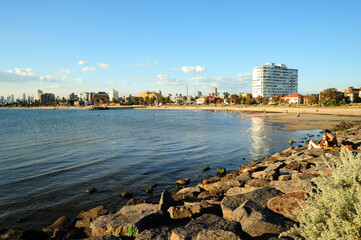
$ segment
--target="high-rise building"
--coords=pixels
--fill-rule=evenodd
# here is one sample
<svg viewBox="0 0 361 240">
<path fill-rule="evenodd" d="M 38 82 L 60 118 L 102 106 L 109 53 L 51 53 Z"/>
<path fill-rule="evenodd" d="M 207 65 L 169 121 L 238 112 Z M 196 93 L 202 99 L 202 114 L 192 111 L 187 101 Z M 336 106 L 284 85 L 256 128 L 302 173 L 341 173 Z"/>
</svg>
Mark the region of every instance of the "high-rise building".
<svg viewBox="0 0 361 240">
<path fill-rule="evenodd" d="M 15 102 L 15 98 L 13 93 L 11 96 L 11 103 L 14 103 Z"/>
<path fill-rule="evenodd" d="M 41 94 L 44 92 L 42 90 L 38 89 L 34 91 L 34 101 L 38 100 L 39 102 L 41 99 Z"/>
<path fill-rule="evenodd" d="M 4 97 L 2 96 L 0 96 L 0 104 L 3 104 L 4 102 Z"/>
<path fill-rule="evenodd" d="M 23 95 L 22 101 L 26 101 L 26 94 L 24 92 Z"/>
<path fill-rule="evenodd" d="M 271 62 L 264 65 L 266 66 L 261 66 L 253 68 L 252 75 L 252 96 L 255 97 L 259 96 L 266 97 L 270 97 L 288 95 L 293 94 L 298 92 L 298 69 L 289 69 L 286 65 L 282 64 L 276 65 Z"/>
<path fill-rule="evenodd" d="M 114 90 L 116 89 L 111 89 L 113 90 L 110 90 L 108 94 L 109 96 L 109 100 L 112 101 L 114 97 L 115 100 L 118 100 L 119 96 L 118 95 L 118 91 Z"/>
<path fill-rule="evenodd" d="M 217 88 L 215 87 L 214 86 L 211 90 L 211 95 L 213 96 L 217 96 Z"/>
<path fill-rule="evenodd" d="M 201 91 L 197 91 L 197 96 L 199 99 L 202 95 L 202 92 Z"/>
</svg>

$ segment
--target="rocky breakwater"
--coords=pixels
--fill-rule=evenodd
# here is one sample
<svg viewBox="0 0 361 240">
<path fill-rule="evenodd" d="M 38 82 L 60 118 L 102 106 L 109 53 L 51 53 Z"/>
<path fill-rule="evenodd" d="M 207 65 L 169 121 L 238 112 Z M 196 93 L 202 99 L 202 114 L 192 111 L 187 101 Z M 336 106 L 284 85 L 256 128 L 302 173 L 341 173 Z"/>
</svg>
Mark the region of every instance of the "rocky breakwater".
<svg viewBox="0 0 361 240">
<path fill-rule="evenodd" d="M 144 200 L 131 199 L 126 206 L 114 213 L 110 213 L 102 206 L 80 213 L 77 219 L 71 221 L 65 217 L 60 218 L 53 224 L 38 231 L 11 230 L 1 235 L 1 239 L 135 239 L 139 240 L 162 239 L 180 240 L 193 239 L 199 240 L 206 239 L 278 239 L 278 235 L 297 223 L 297 219 L 293 216 L 292 212 L 298 205 L 298 201 L 306 197 L 305 186 L 322 173 L 326 175 L 330 173 L 327 162 L 333 158 L 339 156 L 339 149 L 314 149 L 308 150 L 306 145 L 295 146 L 261 160 L 243 164 L 237 171 L 231 172 L 222 177 L 214 176 L 204 180 L 199 184 L 193 187 L 187 187 L 175 192 L 163 191 L 162 195 L 158 204 L 148 203 Z M 354 151 L 360 152 L 361 138 L 361 131 L 359 126 L 336 133 L 340 145 L 346 145 Z"/>
</svg>

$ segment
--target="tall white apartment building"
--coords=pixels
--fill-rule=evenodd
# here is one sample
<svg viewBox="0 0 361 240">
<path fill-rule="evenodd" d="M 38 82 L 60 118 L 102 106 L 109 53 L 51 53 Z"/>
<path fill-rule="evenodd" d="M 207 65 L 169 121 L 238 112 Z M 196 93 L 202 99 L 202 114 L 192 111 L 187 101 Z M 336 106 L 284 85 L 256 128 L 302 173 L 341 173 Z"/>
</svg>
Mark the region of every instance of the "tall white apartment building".
<svg viewBox="0 0 361 240">
<path fill-rule="evenodd" d="M 118 98 L 118 91 L 117 91 L 114 89 L 113 89 L 108 92 L 109 100 L 112 101 L 113 99 L 113 98 L 117 100 L 118 100 L 119 96 Z"/>
<path fill-rule="evenodd" d="M 298 69 L 289 69 L 286 65 L 282 64 L 276 65 L 271 62 L 264 65 L 266 66 L 261 66 L 253 68 L 252 75 L 252 97 L 262 96 L 263 97 L 270 97 L 294 94 L 298 92 Z"/>
<path fill-rule="evenodd" d="M 34 101 L 38 100 L 39 102 L 41 99 L 41 94 L 43 94 L 43 91 L 39 89 L 36 89 L 34 92 Z"/>
</svg>

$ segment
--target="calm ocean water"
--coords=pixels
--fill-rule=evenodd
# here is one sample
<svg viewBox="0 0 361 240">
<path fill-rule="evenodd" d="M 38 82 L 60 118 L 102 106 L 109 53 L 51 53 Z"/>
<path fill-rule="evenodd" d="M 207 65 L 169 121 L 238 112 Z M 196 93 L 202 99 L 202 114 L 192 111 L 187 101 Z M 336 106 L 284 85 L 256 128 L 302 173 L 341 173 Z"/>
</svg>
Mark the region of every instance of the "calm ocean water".
<svg viewBox="0 0 361 240">
<path fill-rule="evenodd" d="M 289 138 L 298 141 L 307 134 L 319 134 L 319 130 L 297 131 L 283 131 L 280 125 L 268 123 L 261 118 L 248 118 L 242 119 L 240 115 L 223 112 L 176 110 L 128 110 L 106 111 L 68 110 L 7 110 L 0 110 L 0 228 L 39 228 L 52 222 L 63 215 L 74 217 L 81 211 L 103 204 L 110 210 L 116 210 L 126 202 L 119 196 L 122 191 L 132 191 L 136 198 L 146 198 L 157 200 L 162 190 L 167 187 L 174 187 L 174 182 L 178 179 L 186 177 L 191 179 L 191 183 L 195 185 L 210 174 L 216 174 L 216 167 L 225 167 L 229 170 L 236 170 L 242 163 L 261 158 L 287 148 Z M 147 195 L 144 188 L 153 184 L 158 184 L 153 195 Z M 90 196 L 84 191 L 90 187 L 95 187 L 98 191 Z M 204 166 L 212 168 L 209 172 L 201 173 Z"/>
</svg>

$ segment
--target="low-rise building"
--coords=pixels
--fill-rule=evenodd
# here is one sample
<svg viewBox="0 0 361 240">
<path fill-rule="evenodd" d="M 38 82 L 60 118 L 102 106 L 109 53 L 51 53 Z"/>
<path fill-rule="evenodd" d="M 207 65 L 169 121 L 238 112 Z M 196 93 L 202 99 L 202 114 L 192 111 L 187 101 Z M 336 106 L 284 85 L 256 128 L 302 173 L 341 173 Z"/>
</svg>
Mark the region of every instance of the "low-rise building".
<svg viewBox="0 0 361 240">
<path fill-rule="evenodd" d="M 302 104 L 303 102 L 303 100 L 304 96 L 300 94 L 296 93 L 297 94 L 293 94 L 282 97 L 287 101 L 289 102 L 287 103 L 294 104 Z"/>
<path fill-rule="evenodd" d="M 344 90 L 345 101 L 348 103 L 351 103 L 360 102 L 361 96 L 361 88 L 351 88 Z"/>
<path fill-rule="evenodd" d="M 143 91 L 145 92 L 140 92 L 139 95 L 139 97 L 143 97 L 145 99 L 147 96 L 150 100 L 150 98 L 155 97 L 157 99 L 162 95 L 161 91 Z"/>
</svg>

